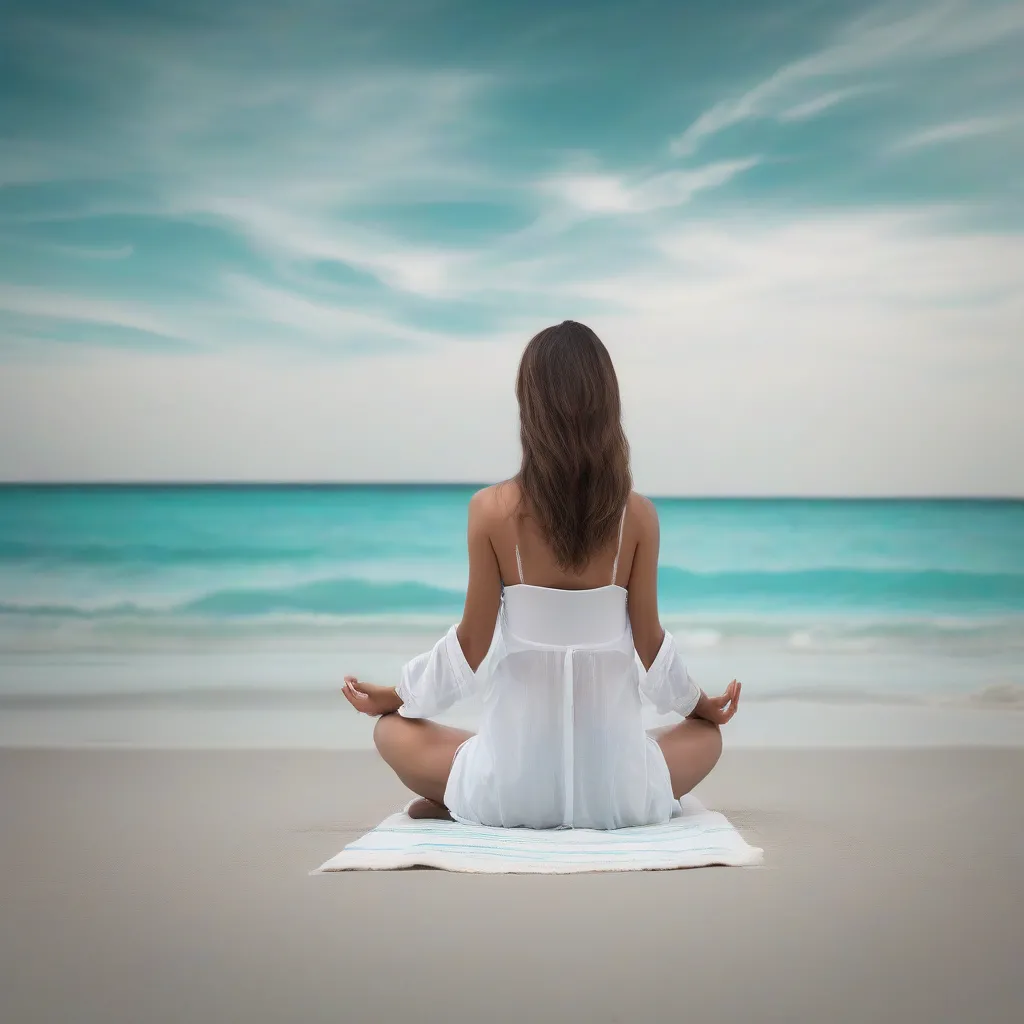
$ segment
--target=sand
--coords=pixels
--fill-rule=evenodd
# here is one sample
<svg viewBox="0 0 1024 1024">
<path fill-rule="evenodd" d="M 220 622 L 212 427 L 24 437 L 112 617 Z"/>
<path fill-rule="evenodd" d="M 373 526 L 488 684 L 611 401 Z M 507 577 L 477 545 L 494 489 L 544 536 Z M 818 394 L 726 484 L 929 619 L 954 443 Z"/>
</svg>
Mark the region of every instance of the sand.
<svg viewBox="0 0 1024 1024">
<path fill-rule="evenodd" d="M 310 876 L 306 873 L 402 803 L 406 792 L 368 752 L 246 752 L 0 751 L 0 1021 L 123 1024 L 158 1022 L 457 1022 L 554 1021 L 1007 1022 L 1024 1020 L 1024 750 L 730 751 L 697 793 L 708 806 L 726 812 L 751 843 L 765 847 L 765 867 L 568 876 L 472 876 L 424 870 Z"/>
</svg>

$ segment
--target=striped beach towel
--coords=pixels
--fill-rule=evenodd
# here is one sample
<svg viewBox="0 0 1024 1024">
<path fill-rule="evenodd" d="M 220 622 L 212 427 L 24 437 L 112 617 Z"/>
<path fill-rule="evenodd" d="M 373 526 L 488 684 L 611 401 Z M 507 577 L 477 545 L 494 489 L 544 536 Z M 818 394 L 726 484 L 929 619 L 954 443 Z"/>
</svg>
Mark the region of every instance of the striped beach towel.
<svg viewBox="0 0 1024 1024">
<path fill-rule="evenodd" d="M 311 874 L 351 870 L 386 870 L 421 866 L 473 873 L 571 873 L 605 871 L 655 870 L 718 865 L 754 865 L 762 862 L 762 849 L 748 845 L 722 813 L 707 810 L 694 796 L 688 795 L 680 801 L 681 813 L 666 824 L 634 827 L 605 831 L 586 829 L 546 830 L 474 826 L 453 822 L 410 818 L 404 810 L 388 817 L 375 828 L 353 842 Z"/>
</svg>

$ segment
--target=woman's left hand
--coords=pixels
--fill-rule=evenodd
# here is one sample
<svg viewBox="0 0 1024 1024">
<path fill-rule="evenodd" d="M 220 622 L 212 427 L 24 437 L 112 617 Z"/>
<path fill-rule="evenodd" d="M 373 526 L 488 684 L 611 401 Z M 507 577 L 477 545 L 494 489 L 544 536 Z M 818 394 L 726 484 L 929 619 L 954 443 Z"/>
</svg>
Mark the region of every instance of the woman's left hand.
<svg viewBox="0 0 1024 1024">
<path fill-rule="evenodd" d="M 734 679 L 728 686 L 723 695 L 715 697 L 704 695 L 695 710 L 695 715 L 721 726 L 729 722 L 736 712 L 741 689 L 741 683 Z"/>
<path fill-rule="evenodd" d="M 394 688 L 361 682 L 354 676 L 346 676 L 342 690 L 343 695 L 357 711 L 374 717 L 397 711 L 403 704 Z"/>
</svg>

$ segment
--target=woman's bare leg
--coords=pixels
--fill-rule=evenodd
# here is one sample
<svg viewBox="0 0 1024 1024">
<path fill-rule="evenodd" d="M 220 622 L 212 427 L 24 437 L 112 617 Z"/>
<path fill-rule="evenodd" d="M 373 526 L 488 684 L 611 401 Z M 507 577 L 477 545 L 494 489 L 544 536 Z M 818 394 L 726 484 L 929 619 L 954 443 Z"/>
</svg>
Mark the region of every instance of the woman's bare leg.
<svg viewBox="0 0 1024 1024">
<path fill-rule="evenodd" d="M 709 774 L 719 759 L 722 749 L 722 737 L 718 726 L 704 719 L 695 718 L 685 720 L 675 725 L 649 730 L 650 734 L 660 745 L 669 769 L 674 797 L 678 799 L 688 793 Z"/>
<path fill-rule="evenodd" d="M 459 746 L 474 734 L 470 732 L 422 719 L 407 719 L 395 713 L 379 717 L 374 729 L 374 740 L 377 750 L 406 787 L 424 799 L 410 807 L 410 817 L 449 817 L 443 803 L 445 790 L 455 754 Z"/>
</svg>

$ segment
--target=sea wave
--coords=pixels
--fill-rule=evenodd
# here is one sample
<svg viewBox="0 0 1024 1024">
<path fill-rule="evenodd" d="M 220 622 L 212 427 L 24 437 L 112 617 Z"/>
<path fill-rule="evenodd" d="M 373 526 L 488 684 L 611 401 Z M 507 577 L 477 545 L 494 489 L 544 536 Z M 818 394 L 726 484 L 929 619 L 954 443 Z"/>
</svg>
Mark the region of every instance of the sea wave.
<svg viewBox="0 0 1024 1024">
<path fill-rule="evenodd" d="M 674 637 L 678 644 L 688 649 L 709 649 L 719 646 L 723 640 L 723 634 L 719 629 L 709 628 L 684 627 L 674 631 Z"/>
<path fill-rule="evenodd" d="M 305 685 L 276 686 L 263 684 L 226 686 L 213 684 L 206 686 L 156 687 L 131 690 L 114 690 L 23 692 L 0 692 L 0 710 L 54 710 L 159 707 L 264 706 L 283 708 L 338 705 L 337 685 L 316 685 L 308 680 Z M 784 688 L 743 694 L 744 704 L 794 703 L 823 706 L 876 706 L 1000 710 L 1024 713 L 1024 686 L 1008 683 L 960 693 L 945 693 L 896 691 L 887 693 L 853 687 Z"/>
<path fill-rule="evenodd" d="M 316 546 L 302 545 L 230 544 L 218 539 L 216 543 L 200 544 L 176 543 L 148 543 L 119 541 L 103 542 L 57 542 L 49 539 L 45 542 L 6 540 L 0 541 L 0 563 L 37 565 L 110 567 L 128 565 L 144 566 L 156 570 L 169 566 L 205 564 L 257 565 L 271 563 L 323 559 L 324 551 Z"/>
<path fill-rule="evenodd" d="M 800 687 L 782 688 L 744 695 L 745 701 L 757 703 L 792 702 L 833 705 L 870 705 L 972 707 L 995 709 L 1024 710 L 1024 686 L 1010 683 L 987 686 L 977 690 L 960 693 L 946 693 L 893 691 L 888 693 L 854 687 Z"/>
<path fill-rule="evenodd" d="M 749 604 L 818 607 L 908 608 L 977 607 L 1024 610 L 1024 573 L 986 573 L 940 570 L 865 570 L 833 568 L 779 572 L 735 572 L 697 573 L 671 566 L 659 568 L 659 599 L 664 607 L 675 610 L 710 605 L 744 606 Z"/>
<path fill-rule="evenodd" d="M 1007 683 L 988 686 L 969 695 L 968 699 L 972 703 L 987 707 L 1024 708 L 1024 686 Z"/>
<path fill-rule="evenodd" d="M 362 579 L 340 578 L 310 581 L 294 585 L 274 587 L 244 587 L 219 589 L 170 605 L 132 601 L 120 601 L 107 604 L 73 604 L 0 602 L 0 615 L 12 615 L 59 618 L 115 618 L 178 615 L 193 617 L 250 617 L 280 614 L 335 615 L 339 616 L 458 611 L 465 600 L 462 592 L 415 582 L 378 582 Z"/>
<path fill-rule="evenodd" d="M 1024 610 L 1024 574 L 829 570 L 777 573 L 696 573 L 664 566 L 659 574 L 659 600 L 664 619 L 680 622 L 694 647 L 714 647 L 729 633 L 785 630 L 790 648 L 812 648 L 830 637 L 813 623 L 833 617 L 848 635 L 860 629 L 870 634 L 977 630 L 986 620 L 1019 619 Z M 119 595 L 98 585 L 90 599 L 66 602 L 7 599 L 0 603 L 0 615 L 80 619 L 178 616 L 222 618 L 262 618 L 275 615 L 366 616 L 451 614 L 462 610 L 464 590 L 412 580 L 367 579 L 357 575 L 272 583 L 209 585 L 185 596 L 167 597 L 158 593 Z"/>
</svg>

